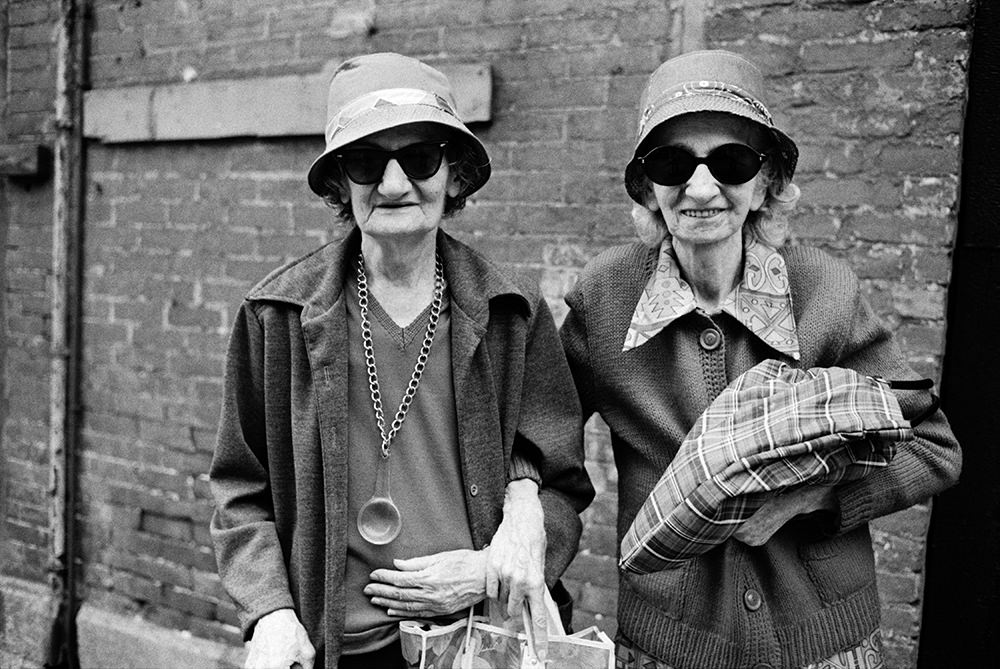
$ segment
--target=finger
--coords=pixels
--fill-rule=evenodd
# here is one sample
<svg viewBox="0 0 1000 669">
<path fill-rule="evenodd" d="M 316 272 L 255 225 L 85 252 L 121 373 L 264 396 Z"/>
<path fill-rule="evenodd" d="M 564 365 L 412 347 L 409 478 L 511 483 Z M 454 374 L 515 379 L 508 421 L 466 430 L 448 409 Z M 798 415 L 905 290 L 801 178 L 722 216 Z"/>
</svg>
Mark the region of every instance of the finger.
<svg viewBox="0 0 1000 669">
<path fill-rule="evenodd" d="M 401 571 L 416 571 L 428 568 L 434 564 L 438 560 L 434 555 L 422 556 L 406 559 L 398 558 L 393 560 L 394 566 Z"/>
<path fill-rule="evenodd" d="M 536 591 L 533 595 L 529 596 L 529 602 L 531 617 L 531 623 L 534 631 L 535 647 L 537 658 L 544 667 L 547 656 L 548 642 L 548 628 L 547 613 L 543 595 L 540 591 Z"/>
<path fill-rule="evenodd" d="M 520 614 L 524 606 L 524 601 L 528 594 L 527 590 L 523 585 L 523 581 L 519 578 L 511 578 L 508 582 L 509 591 L 507 596 L 506 605 L 508 617 L 513 618 Z"/>
<path fill-rule="evenodd" d="M 418 585 L 420 580 L 419 572 L 408 572 L 385 569 L 378 569 L 371 572 L 369 576 L 372 582 L 379 582 L 398 587 L 413 587 Z"/>
<path fill-rule="evenodd" d="M 494 600 L 498 599 L 500 583 L 499 574 L 499 565 L 494 562 L 497 558 L 497 554 L 493 552 L 491 548 L 482 549 L 487 553 L 486 584 L 486 597 Z"/>
</svg>

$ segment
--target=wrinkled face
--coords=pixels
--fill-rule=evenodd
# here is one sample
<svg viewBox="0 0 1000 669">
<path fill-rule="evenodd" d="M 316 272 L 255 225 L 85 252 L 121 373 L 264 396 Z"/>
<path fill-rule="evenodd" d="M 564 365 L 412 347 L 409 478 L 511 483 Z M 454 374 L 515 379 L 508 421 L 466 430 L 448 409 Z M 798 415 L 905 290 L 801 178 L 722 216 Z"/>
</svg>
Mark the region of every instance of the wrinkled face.
<svg viewBox="0 0 1000 669">
<path fill-rule="evenodd" d="M 423 179 L 411 178 L 405 173 L 396 159 L 389 159 L 380 180 L 366 185 L 356 183 L 344 176 L 342 198 L 345 204 L 349 201 L 356 222 L 363 232 L 371 236 L 412 234 L 436 230 L 443 216 L 446 195 L 457 197 L 460 187 L 444 158 L 434 175 Z M 443 141 L 448 137 L 433 123 L 418 123 L 393 128 L 372 134 L 344 148 L 370 148 L 393 151 L 419 143 Z"/>
<path fill-rule="evenodd" d="M 675 186 L 665 186 L 652 183 L 645 205 L 652 211 L 660 211 L 675 245 L 699 246 L 737 240 L 742 243 L 741 231 L 750 211 L 757 211 L 763 203 L 766 191 L 766 180 L 760 173 L 745 183 L 733 185 L 722 184 L 711 172 L 707 164 L 699 163 L 687 181 Z M 747 145 L 759 150 L 761 143 L 751 123 L 730 114 L 710 112 L 701 112 L 680 116 L 656 128 L 646 141 L 644 151 L 648 151 L 657 146 L 675 146 L 685 149 L 695 156 L 704 157 L 720 146 L 734 143 Z"/>
</svg>

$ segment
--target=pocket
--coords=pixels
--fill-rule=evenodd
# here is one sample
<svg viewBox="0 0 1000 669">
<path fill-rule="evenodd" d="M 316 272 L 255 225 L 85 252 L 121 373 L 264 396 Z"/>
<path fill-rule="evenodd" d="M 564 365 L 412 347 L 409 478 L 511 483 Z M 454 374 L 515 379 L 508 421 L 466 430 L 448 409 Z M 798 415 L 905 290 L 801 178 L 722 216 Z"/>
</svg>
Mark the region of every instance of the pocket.
<svg viewBox="0 0 1000 669">
<path fill-rule="evenodd" d="M 682 565 L 674 569 L 669 569 L 645 575 L 641 575 L 628 572 L 620 572 L 623 584 L 635 593 L 646 605 L 655 609 L 670 618 L 680 620 L 684 614 L 686 594 L 692 569 L 700 562 L 696 559 L 687 561 Z"/>
<path fill-rule="evenodd" d="M 821 600 L 825 603 L 832 603 L 843 599 L 874 584 L 875 578 L 874 554 L 871 545 L 871 539 L 867 524 L 850 532 L 818 541 L 804 543 L 799 545 L 799 554 L 807 573 Z"/>
</svg>

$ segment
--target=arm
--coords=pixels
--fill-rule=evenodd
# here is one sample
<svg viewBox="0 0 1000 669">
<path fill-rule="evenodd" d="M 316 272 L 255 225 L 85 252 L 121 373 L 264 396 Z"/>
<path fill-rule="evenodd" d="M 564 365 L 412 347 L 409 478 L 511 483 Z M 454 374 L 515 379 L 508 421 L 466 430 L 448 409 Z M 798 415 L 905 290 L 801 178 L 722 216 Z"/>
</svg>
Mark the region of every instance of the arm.
<svg viewBox="0 0 1000 669">
<path fill-rule="evenodd" d="M 264 338 L 261 324 L 246 305 L 241 308 L 231 335 L 226 364 L 222 414 L 210 474 L 210 482 L 216 506 L 210 525 L 222 584 L 234 601 L 245 638 L 252 638 L 247 666 L 265 666 L 251 664 L 250 659 L 261 656 L 263 645 L 272 648 L 283 645 L 279 639 L 298 639 L 301 627 L 292 609 L 294 605 L 289 589 L 286 569 L 274 524 L 274 514 L 270 493 L 264 419 L 263 371 L 264 367 Z M 312 647 L 296 642 L 290 644 L 295 650 L 288 663 L 313 654 Z M 290 615 L 296 624 L 279 624 L 288 620 Z M 255 629 L 265 616 L 269 622 Z M 274 656 L 264 653 L 268 661 Z M 280 611 L 281 615 L 267 616 Z"/>
<path fill-rule="evenodd" d="M 889 466 L 862 479 L 835 486 L 815 485 L 801 487 L 770 499 L 734 534 L 735 538 L 749 545 L 760 546 L 788 521 L 797 516 L 817 512 L 816 521 L 822 523 L 824 533 L 839 533 L 849 531 L 871 520 L 919 503 L 955 483 L 961 466 L 961 451 L 942 412 L 938 410 L 914 429 L 915 440 L 898 445 L 895 456 Z M 907 364 L 892 335 L 876 317 L 861 292 L 855 278 L 852 315 L 839 339 L 843 344 L 825 365 L 849 368 L 865 374 L 876 375 L 889 379 L 912 379 L 918 377 Z M 897 391 L 904 417 L 916 417 L 930 402 L 929 393 Z"/>
<path fill-rule="evenodd" d="M 849 531 L 868 521 L 909 507 L 926 500 L 957 482 L 962 462 L 960 447 L 943 412 L 939 410 L 914 429 L 914 440 L 900 445 L 893 460 L 888 467 L 858 481 L 836 487 L 838 511 L 836 525 L 836 532 Z M 889 379 L 911 379 L 919 377 L 908 365 L 894 338 L 873 313 L 867 301 L 859 290 L 856 294 L 853 322 L 836 365 Z M 908 418 L 918 415 L 930 402 L 927 392 L 896 391 L 903 413 Z"/>
</svg>

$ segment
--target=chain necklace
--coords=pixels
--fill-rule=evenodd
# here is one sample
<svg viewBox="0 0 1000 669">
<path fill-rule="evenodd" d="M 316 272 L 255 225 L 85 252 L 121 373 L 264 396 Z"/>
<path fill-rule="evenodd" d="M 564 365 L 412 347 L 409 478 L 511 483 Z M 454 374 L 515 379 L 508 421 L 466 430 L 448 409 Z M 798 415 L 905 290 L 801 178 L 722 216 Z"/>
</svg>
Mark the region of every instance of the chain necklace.
<svg viewBox="0 0 1000 669">
<path fill-rule="evenodd" d="M 408 385 L 388 431 L 386 427 L 374 353 L 370 322 L 368 316 L 369 298 L 363 253 L 358 253 L 357 266 L 358 298 L 361 322 L 361 329 L 371 397 L 376 420 L 382 442 L 381 447 L 382 459 L 390 456 L 389 444 L 400 428 L 416 392 L 431 349 L 442 306 L 444 281 L 442 264 L 439 257 L 435 253 L 435 282 L 428 323 L 422 345 Z"/>
</svg>

